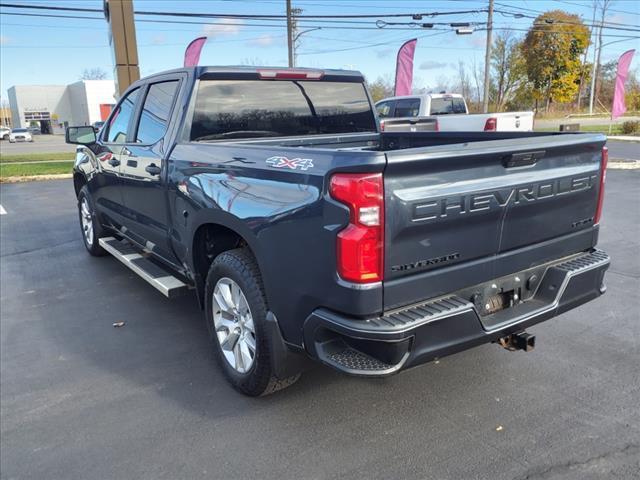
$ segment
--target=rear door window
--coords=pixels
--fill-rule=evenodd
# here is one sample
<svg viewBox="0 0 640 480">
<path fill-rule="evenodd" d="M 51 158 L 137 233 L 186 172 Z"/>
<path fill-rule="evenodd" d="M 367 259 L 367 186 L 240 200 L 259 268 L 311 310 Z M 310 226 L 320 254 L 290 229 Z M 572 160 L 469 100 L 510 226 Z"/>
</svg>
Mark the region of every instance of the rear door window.
<svg viewBox="0 0 640 480">
<path fill-rule="evenodd" d="M 151 84 L 145 99 L 138 126 L 136 138 L 136 142 L 148 145 L 155 143 L 165 135 L 169 121 L 172 108 L 176 94 L 179 82 L 177 80 Z"/>
<path fill-rule="evenodd" d="M 407 117 L 414 117 L 418 116 L 420 107 L 420 99 L 415 98 L 413 99 L 405 99 L 397 100 L 395 108 L 394 117 L 398 118 Z"/>
<path fill-rule="evenodd" d="M 286 136 L 366 132 L 377 132 L 375 118 L 364 85 L 358 82 L 287 80 L 270 81 L 260 80 L 201 80 L 198 88 L 190 140 L 197 141 Z"/>
<path fill-rule="evenodd" d="M 463 99 L 459 97 L 448 97 L 431 98 L 431 115 L 454 114 L 462 114 L 466 113 L 466 107 Z"/>
<path fill-rule="evenodd" d="M 392 116 L 393 112 L 393 108 L 395 103 L 395 101 L 385 101 L 387 102 L 382 102 L 376 105 L 376 109 L 379 116 L 379 117 L 384 118 Z"/>
<path fill-rule="evenodd" d="M 129 123 L 135 109 L 137 99 L 139 95 L 139 88 L 136 88 L 129 93 L 121 102 L 111 118 L 105 138 L 108 143 L 127 143 L 127 134 Z"/>
</svg>

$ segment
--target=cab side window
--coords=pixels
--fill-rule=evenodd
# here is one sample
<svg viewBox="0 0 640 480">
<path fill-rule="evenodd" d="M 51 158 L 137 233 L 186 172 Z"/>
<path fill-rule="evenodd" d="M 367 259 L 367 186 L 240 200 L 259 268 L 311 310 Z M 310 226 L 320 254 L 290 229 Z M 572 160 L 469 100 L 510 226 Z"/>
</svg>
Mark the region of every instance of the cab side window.
<svg viewBox="0 0 640 480">
<path fill-rule="evenodd" d="M 127 132 L 130 119 L 134 112 L 136 103 L 139 93 L 140 88 L 137 88 L 130 92 L 122 101 L 111 118 L 105 137 L 108 143 L 126 143 L 127 139 Z"/>
<path fill-rule="evenodd" d="M 151 84 L 144 102 L 137 131 L 136 142 L 148 145 L 155 143 L 165 135 L 169 121 L 172 107 L 179 83 L 177 80 Z"/>
</svg>

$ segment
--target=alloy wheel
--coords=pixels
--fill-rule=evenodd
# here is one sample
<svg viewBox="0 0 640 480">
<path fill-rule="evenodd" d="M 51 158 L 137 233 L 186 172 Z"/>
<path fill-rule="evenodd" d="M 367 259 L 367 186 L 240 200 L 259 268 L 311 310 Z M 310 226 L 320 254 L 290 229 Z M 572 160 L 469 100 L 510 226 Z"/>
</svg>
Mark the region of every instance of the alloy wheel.
<svg viewBox="0 0 640 480">
<path fill-rule="evenodd" d="M 255 328 L 251 311 L 245 296 L 240 287 L 235 281 L 226 277 L 217 280 L 213 293 L 212 309 L 215 332 L 225 360 L 239 373 L 245 373 L 249 371 L 255 361 L 256 349 L 256 343 Z"/>
<path fill-rule="evenodd" d="M 93 225 L 91 209 L 88 201 L 86 197 L 83 197 L 81 203 L 80 209 L 81 223 L 84 236 L 85 240 L 88 245 L 93 245 Z"/>
</svg>

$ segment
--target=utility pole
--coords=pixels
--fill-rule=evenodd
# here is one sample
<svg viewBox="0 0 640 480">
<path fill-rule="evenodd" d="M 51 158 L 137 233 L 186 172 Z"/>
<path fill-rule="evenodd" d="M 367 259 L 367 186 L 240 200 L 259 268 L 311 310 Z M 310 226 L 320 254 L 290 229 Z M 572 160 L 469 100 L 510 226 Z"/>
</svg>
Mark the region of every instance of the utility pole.
<svg viewBox="0 0 640 480">
<path fill-rule="evenodd" d="M 287 20 L 287 31 L 288 53 L 288 65 L 291 69 L 294 65 L 293 38 L 293 22 L 291 4 L 291 0 L 286 0 Z"/>
<path fill-rule="evenodd" d="M 594 59 L 593 63 L 591 84 L 590 93 L 589 114 L 592 115 L 595 101 L 597 77 L 598 76 L 600 59 L 602 47 L 602 39 L 603 27 L 606 11 L 609 5 L 609 0 L 603 0 L 601 6 L 602 12 L 596 46 L 594 53 Z"/>
<path fill-rule="evenodd" d="M 489 104 L 490 76 L 490 62 L 492 43 L 493 14 L 494 0 L 489 0 L 489 4 L 487 28 L 486 50 L 485 55 L 484 87 L 483 100 L 483 112 L 488 114 Z"/>
<path fill-rule="evenodd" d="M 596 104 L 599 91 L 600 87 L 598 80 L 600 69 L 601 54 L 602 50 L 603 41 L 602 37 L 603 33 L 604 22 L 607 4 L 607 1 L 605 0 L 602 6 L 602 14 L 600 27 L 598 39 L 598 43 L 599 47 L 596 62 L 596 69 L 594 79 L 594 84 L 593 103 Z"/>
<path fill-rule="evenodd" d="M 112 54 L 114 65 L 114 77 L 116 81 L 116 94 L 118 99 L 130 85 L 140 78 L 133 7 L 132 0 L 105 0 L 103 5 L 105 17 L 109 24 L 109 42 L 112 48 Z"/>
<path fill-rule="evenodd" d="M 585 50 L 582 65 L 579 87 L 577 103 L 578 111 L 581 107 L 582 96 L 583 92 L 583 87 L 585 72 L 585 67 L 586 63 L 591 42 L 591 40 Z M 593 10 L 592 21 L 591 26 L 595 25 L 597 6 L 596 0 L 593 0 Z"/>
</svg>

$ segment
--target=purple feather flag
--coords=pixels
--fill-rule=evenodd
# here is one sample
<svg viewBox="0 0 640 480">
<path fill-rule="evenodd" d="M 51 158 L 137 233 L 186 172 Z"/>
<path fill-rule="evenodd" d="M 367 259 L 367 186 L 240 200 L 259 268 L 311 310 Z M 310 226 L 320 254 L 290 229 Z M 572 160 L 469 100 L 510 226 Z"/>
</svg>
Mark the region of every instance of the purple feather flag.
<svg viewBox="0 0 640 480">
<path fill-rule="evenodd" d="M 417 39 L 413 39 L 404 43 L 399 50 L 397 56 L 395 87 L 395 96 L 410 95 L 412 91 L 413 69 L 413 62 Z"/>
<path fill-rule="evenodd" d="M 184 60 L 184 67 L 197 66 L 199 61 L 200 55 L 203 47 L 207 40 L 207 37 L 199 37 L 192 41 L 188 46 L 185 51 Z"/>
</svg>

